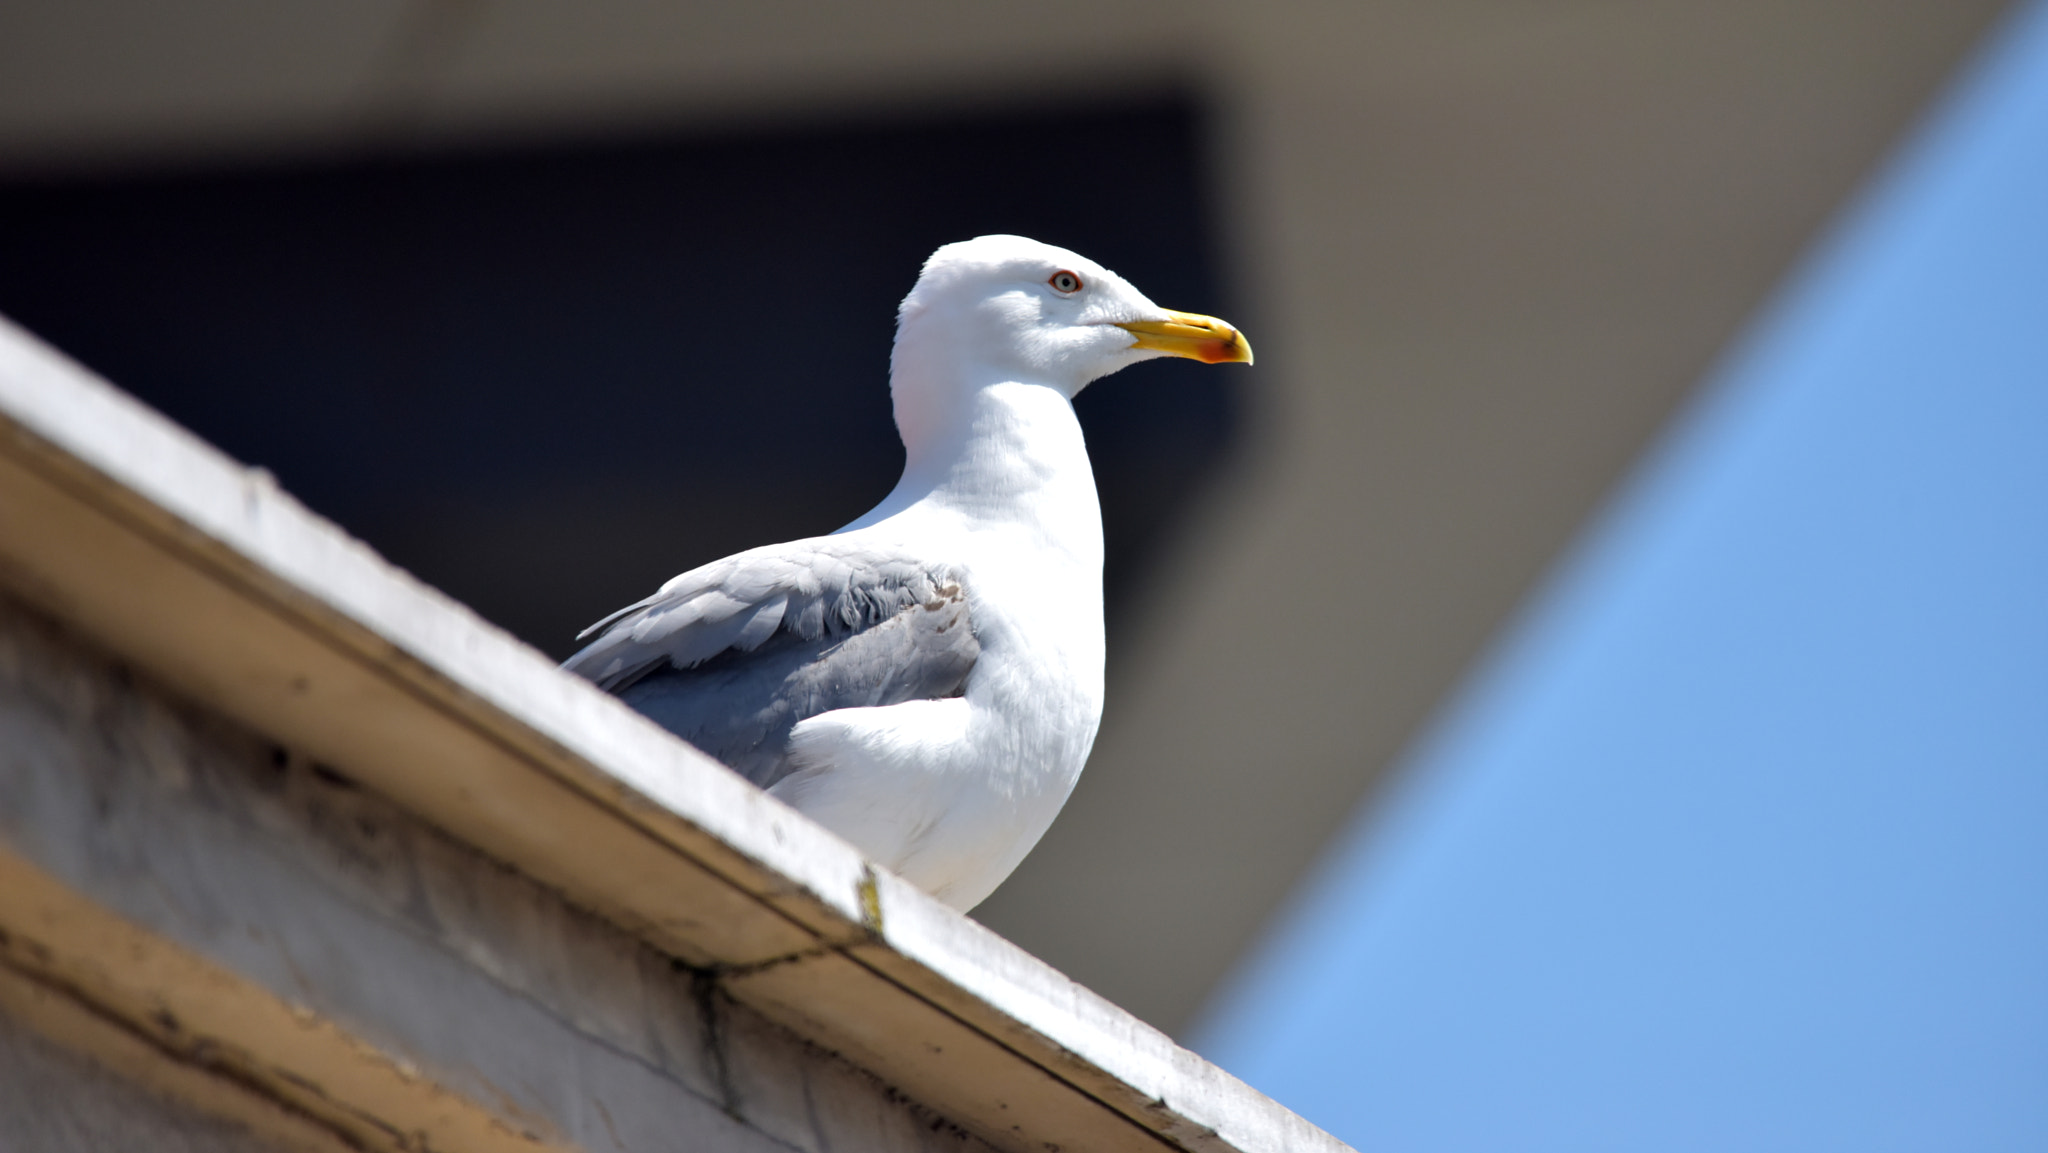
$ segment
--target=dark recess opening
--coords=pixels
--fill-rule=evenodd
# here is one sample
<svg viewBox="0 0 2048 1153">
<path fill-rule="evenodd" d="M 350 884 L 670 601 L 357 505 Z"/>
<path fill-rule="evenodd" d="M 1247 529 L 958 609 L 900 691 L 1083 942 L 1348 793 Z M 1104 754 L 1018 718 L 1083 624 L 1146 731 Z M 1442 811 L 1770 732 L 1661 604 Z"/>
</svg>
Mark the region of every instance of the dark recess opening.
<svg viewBox="0 0 2048 1153">
<path fill-rule="evenodd" d="M 1069 246 L 1117 269 L 1164 306 L 1234 315 L 1216 263 L 1199 102 L 1171 97 L 1084 108 L 365 157 L 159 173 L 15 179 L 0 185 L 0 310 L 241 460 L 269 467 L 287 488 L 404 567 L 559 659 L 580 627 L 685 569 L 744 547 L 833 530 L 885 495 L 901 466 L 885 389 L 895 306 L 937 244 L 990 232 L 1014 232 Z M 1246 374 L 1176 362 L 1144 364 L 1098 384 L 1079 399 L 1105 509 L 1112 653 L 1149 565 L 1232 447 Z"/>
</svg>

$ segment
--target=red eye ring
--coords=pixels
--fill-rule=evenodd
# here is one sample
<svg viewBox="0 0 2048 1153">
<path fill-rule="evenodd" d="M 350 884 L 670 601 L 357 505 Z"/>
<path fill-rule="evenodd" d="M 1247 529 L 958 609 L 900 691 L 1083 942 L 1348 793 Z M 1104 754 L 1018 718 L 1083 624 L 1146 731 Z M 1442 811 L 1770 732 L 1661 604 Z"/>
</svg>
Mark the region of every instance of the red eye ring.
<svg viewBox="0 0 2048 1153">
<path fill-rule="evenodd" d="M 1062 269 L 1056 272 L 1049 278 L 1048 282 L 1055 290 L 1065 294 L 1071 294 L 1080 290 L 1084 287 L 1084 283 L 1078 275 L 1069 270 Z"/>
</svg>

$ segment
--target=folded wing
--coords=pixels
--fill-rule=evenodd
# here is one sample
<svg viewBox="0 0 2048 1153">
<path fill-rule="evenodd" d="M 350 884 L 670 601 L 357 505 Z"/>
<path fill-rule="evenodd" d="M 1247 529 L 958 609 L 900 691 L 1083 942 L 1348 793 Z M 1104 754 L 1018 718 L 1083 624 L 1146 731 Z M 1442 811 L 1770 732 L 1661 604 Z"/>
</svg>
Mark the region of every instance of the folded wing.
<svg viewBox="0 0 2048 1153">
<path fill-rule="evenodd" d="M 747 551 L 675 577 L 654 595 L 601 620 L 582 635 L 597 637 L 563 667 L 585 677 L 765 788 L 788 774 L 788 732 L 801 720 L 830 710 L 961 696 L 978 656 L 964 579 L 948 566 L 857 548 L 843 538 L 827 537 Z"/>
</svg>

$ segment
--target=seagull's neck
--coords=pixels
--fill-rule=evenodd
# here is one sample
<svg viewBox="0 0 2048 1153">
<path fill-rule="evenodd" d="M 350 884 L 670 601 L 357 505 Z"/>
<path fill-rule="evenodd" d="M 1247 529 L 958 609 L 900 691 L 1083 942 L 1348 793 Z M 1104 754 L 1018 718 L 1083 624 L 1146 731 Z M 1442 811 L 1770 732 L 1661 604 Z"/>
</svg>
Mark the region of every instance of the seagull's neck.
<svg viewBox="0 0 2048 1153">
<path fill-rule="evenodd" d="M 1083 558 L 1100 554 L 1100 512 L 1082 432 L 1066 393 L 1054 386 L 1009 379 L 992 370 L 971 388 L 922 389 L 908 395 L 898 369 L 898 423 L 906 448 L 905 472 L 887 501 L 849 528 L 863 527 L 916 506 L 950 511 L 984 523 L 1018 522 Z M 905 400 L 917 402 L 914 414 L 905 413 Z"/>
</svg>

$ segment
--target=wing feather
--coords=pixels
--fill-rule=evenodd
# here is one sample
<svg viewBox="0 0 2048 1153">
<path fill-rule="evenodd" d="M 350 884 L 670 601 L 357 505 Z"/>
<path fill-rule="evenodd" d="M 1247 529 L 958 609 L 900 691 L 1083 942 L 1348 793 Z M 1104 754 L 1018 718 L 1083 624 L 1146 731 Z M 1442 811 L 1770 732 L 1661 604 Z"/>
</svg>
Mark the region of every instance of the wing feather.
<svg viewBox="0 0 2048 1153">
<path fill-rule="evenodd" d="M 603 619 L 582 635 L 596 638 L 564 664 L 765 787 L 787 773 L 787 734 L 798 721 L 837 708 L 883 705 L 960 695 L 979 655 L 964 579 L 950 567 L 860 548 L 843 538 L 827 537 L 753 550 L 683 573 L 651 596 Z"/>
</svg>

